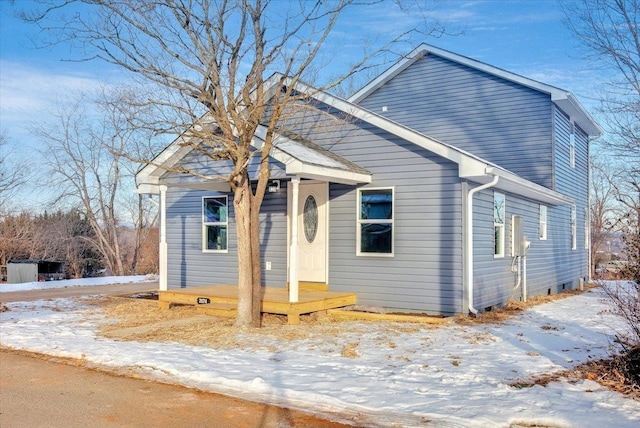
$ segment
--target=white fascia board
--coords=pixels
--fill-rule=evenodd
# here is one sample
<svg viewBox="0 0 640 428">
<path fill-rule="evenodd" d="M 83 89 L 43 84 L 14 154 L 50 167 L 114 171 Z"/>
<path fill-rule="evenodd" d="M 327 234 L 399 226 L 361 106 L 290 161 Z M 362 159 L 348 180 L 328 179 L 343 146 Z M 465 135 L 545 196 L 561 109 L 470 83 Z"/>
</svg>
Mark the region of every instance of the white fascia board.
<svg viewBox="0 0 640 428">
<path fill-rule="evenodd" d="M 192 147 L 184 145 L 185 140 L 183 136 L 179 136 L 152 160 L 153 164 L 147 164 L 135 175 L 136 182 L 157 184 L 159 182 L 159 178 L 167 171 L 159 165 L 163 165 L 168 168 L 172 167 L 194 149 Z"/>
<path fill-rule="evenodd" d="M 578 126 L 590 136 L 594 137 L 598 137 L 603 134 L 603 130 L 572 94 L 567 92 L 562 91 L 551 95 L 553 101 L 558 107 L 572 118 Z"/>
<path fill-rule="evenodd" d="M 142 184 L 138 184 L 135 190 L 135 193 L 140 194 L 159 194 L 160 192 L 159 185 L 157 184 L 145 183 L 140 183 Z"/>
<path fill-rule="evenodd" d="M 517 195 L 552 205 L 567 205 L 575 202 L 572 198 L 530 181 L 516 175 L 507 171 L 494 168 L 487 168 L 486 173 L 490 175 L 498 175 L 500 179 L 495 187 L 498 189 L 504 190 Z"/>
<path fill-rule="evenodd" d="M 224 181 L 205 181 L 203 182 L 193 182 L 171 183 L 166 184 L 167 187 L 178 188 L 183 188 L 199 190 L 209 190 L 221 192 L 231 192 L 230 185 Z M 134 193 L 143 194 L 160 194 L 160 184 L 142 183 L 137 185 Z"/>
<path fill-rule="evenodd" d="M 491 166 L 485 162 L 481 162 L 475 159 L 471 158 L 472 159 L 462 159 L 458 166 L 458 174 L 460 178 L 466 178 L 486 176 L 486 169 Z"/>
<path fill-rule="evenodd" d="M 305 178 L 342 184 L 353 185 L 372 182 L 372 176 L 369 174 L 365 174 L 319 166 L 296 161 L 286 165 L 286 173 L 289 175 L 294 175 Z"/>
<path fill-rule="evenodd" d="M 187 145 L 188 141 L 182 133 L 167 146 L 156 156 L 152 159 L 151 164 L 147 164 L 136 173 L 136 182 L 146 183 L 149 182 L 156 182 L 167 170 L 161 167 L 162 166 L 169 168 L 173 167 L 182 159 L 194 149 Z M 215 124 L 213 120 L 208 119 L 208 115 L 203 115 L 196 124 L 191 126 L 197 129 L 207 125 Z"/>
<path fill-rule="evenodd" d="M 182 188 L 200 190 L 208 190 L 220 192 L 230 192 L 231 190 L 230 185 L 225 181 L 205 181 L 201 182 L 197 182 L 171 183 L 166 186 L 176 188 Z"/>
</svg>

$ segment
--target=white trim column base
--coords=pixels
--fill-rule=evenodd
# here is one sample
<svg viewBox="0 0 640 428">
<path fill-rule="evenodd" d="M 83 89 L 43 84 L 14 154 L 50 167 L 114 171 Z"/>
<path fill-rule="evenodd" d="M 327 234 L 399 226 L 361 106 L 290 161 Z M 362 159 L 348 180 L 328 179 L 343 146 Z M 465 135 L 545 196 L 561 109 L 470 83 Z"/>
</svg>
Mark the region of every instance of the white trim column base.
<svg viewBox="0 0 640 428">
<path fill-rule="evenodd" d="M 292 188 L 291 215 L 291 233 L 289 279 L 289 302 L 293 303 L 298 302 L 299 296 L 298 265 L 298 219 L 299 191 L 300 177 L 293 177 L 291 181 Z"/>
<path fill-rule="evenodd" d="M 160 225 L 159 260 L 159 290 L 164 291 L 168 290 L 168 265 L 167 267 L 168 259 L 168 246 L 166 240 L 166 196 L 167 186 L 163 185 L 159 186 L 160 202 Z"/>
</svg>

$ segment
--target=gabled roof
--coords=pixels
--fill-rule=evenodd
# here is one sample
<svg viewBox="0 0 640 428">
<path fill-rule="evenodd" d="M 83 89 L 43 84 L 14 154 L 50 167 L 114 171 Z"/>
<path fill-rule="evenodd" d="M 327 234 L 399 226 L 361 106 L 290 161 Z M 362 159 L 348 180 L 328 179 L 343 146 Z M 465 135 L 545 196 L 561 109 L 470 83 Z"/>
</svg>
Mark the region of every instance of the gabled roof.
<svg viewBox="0 0 640 428">
<path fill-rule="evenodd" d="M 571 92 L 540 82 L 525 77 L 459 54 L 455 53 L 426 44 L 422 44 L 410 53 L 354 94 L 348 100 L 353 103 L 357 104 L 394 77 L 417 61 L 429 55 L 435 55 L 446 59 L 533 89 L 550 95 L 551 101 L 572 118 L 579 127 L 589 135 L 596 137 L 602 135 L 602 130 L 592 117 L 586 111 Z"/>
<path fill-rule="evenodd" d="M 370 183 L 372 179 L 370 172 L 352 162 L 347 160 L 300 136 L 284 132 L 276 135 L 270 156 L 285 165 L 285 172 L 290 175 L 296 175 L 303 178 L 325 180 L 338 183 L 347 184 Z M 136 175 L 137 188 L 139 193 L 157 193 L 157 187 L 160 183 L 160 179 L 167 171 L 160 166 L 173 167 L 194 149 L 190 146 L 185 144 L 185 136 L 180 136 L 175 140 L 153 159 L 153 164 L 149 164 L 143 167 Z M 229 191 L 229 185 L 219 180 L 212 180 L 208 182 L 191 183 L 187 181 L 171 184 L 177 187 L 188 187 L 204 190 Z M 253 142 L 254 147 L 258 148 L 262 147 L 266 133 L 266 127 L 259 125 Z"/>
<path fill-rule="evenodd" d="M 427 136 L 407 127 L 376 114 L 348 101 L 316 89 L 303 83 L 285 79 L 287 85 L 294 85 L 298 91 L 341 112 L 386 131 L 457 164 L 459 177 L 479 183 L 489 182 L 494 175 L 501 177 L 496 187 L 532 199 L 555 205 L 567 204 L 573 202 L 571 198 L 520 177 L 509 171 L 470 153 Z M 296 174 L 302 177 L 314 178 L 350 184 L 371 182 L 371 174 L 353 163 L 334 154 L 329 157 L 326 150 L 310 142 L 292 139 L 282 135 L 278 135 L 271 153 L 273 157 L 287 165 L 287 174 Z M 148 165 L 137 174 L 138 191 L 142 193 L 154 192 L 164 171 L 158 166 Z M 174 166 L 186 153 L 180 136 L 156 158 L 159 165 L 163 162 Z M 259 127 L 256 133 L 255 147 L 260 147 L 267 128 Z M 265 88 L 279 80 L 282 75 L 275 75 L 265 83 Z M 283 148 L 277 147 L 283 143 Z"/>
</svg>

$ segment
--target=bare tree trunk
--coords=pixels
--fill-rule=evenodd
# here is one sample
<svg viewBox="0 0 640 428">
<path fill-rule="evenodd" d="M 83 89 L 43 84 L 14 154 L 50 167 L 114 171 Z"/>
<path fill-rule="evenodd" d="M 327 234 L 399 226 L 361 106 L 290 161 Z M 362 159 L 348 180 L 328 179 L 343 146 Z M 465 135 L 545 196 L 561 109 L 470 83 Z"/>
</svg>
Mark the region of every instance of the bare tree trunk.
<svg viewBox="0 0 640 428">
<path fill-rule="evenodd" d="M 236 325 L 242 327 L 255 326 L 256 322 L 253 316 L 254 310 L 254 302 L 252 297 L 254 285 L 253 270 L 252 265 L 253 261 L 253 257 L 251 233 L 251 198 L 252 194 L 250 181 L 246 177 L 234 191 L 234 214 L 236 225 L 238 261 L 238 313 L 236 321 Z"/>
<path fill-rule="evenodd" d="M 147 94 L 122 97 L 125 114 L 136 111 L 125 120 L 135 128 L 151 131 L 154 136 L 171 130 L 178 131 L 185 145 L 213 161 L 231 161 L 234 170 L 229 176 L 210 176 L 195 168 L 178 165 L 155 164 L 155 160 L 149 157 L 143 144 L 127 156 L 138 161 L 182 174 L 188 174 L 205 180 L 226 179 L 234 193 L 235 220 L 237 225 L 239 302 L 237 326 L 260 325 L 261 267 L 259 213 L 269 175 L 269 154 L 274 137 L 288 105 L 308 98 L 309 94 L 300 94 L 294 88 L 304 78 L 314 78 L 328 57 L 322 54 L 322 46 L 333 47 L 329 38 L 341 14 L 348 8 L 369 5 L 375 7 L 379 0 L 364 1 L 340 0 L 333 2 L 277 2 L 260 0 L 221 2 L 206 0 L 146 2 L 144 8 L 135 0 L 85 2 L 87 15 L 73 13 L 72 17 L 58 16 L 69 2 L 62 0 L 49 3 L 41 11 L 22 15 L 26 20 L 39 23 L 44 31 L 52 31 L 58 40 L 74 40 L 93 57 L 114 64 L 140 78 L 151 91 Z M 390 48 L 414 34 L 442 34 L 442 26 L 423 15 L 425 26 L 406 28 L 399 36 L 375 49 L 364 49 L 362 58 L 356 59 L 336 77 L 325 82 L 317 90 L 327 90 L 384 59 Z M 257 189 L 252 193 L 249 165 L 253 156 L 259 155 L 253 146 L 255 131 L 269 115 L 269 123 L 262 149 Z M 116 152 L 129 152 L 129 139 L 125 137 L 115 148 Z M 98 232 L 101 250 L 112 250 L 102 236 Z M 398 7 L 403 11 L 423 13 L 422 4 L 417 8 Z M 281 71 L 280 77 L 268 77 L 276 70 Z"/>
<path fill-rule="evenodd" d="M 138 260 L 140 256 L 141 248 L 143 240 L 143 234 L 145 230 L 143 218 L 143 212 L 142 195 L 138 195 L 138 208 L 137 212 L 138 216 L 134 233 L 134 245 L 133 254 L 130 267 L 131 273 L 134 276 L 137 272 L 137 268 Z"/>
<path fill-rule="evenodd" d="M 261 266 L 260 226 L 259 220 L 260 204 L 256 204 L 255 197 L 252 197 L 251 218 L 250 231 L 251 235 L 250 239 L 251 243 L 251 268 L 253 280 L 252 289 L 252 321 L 251 325 L 257 327 L 261 327 L 261 311 L 262 301 Z"/>
</svg>

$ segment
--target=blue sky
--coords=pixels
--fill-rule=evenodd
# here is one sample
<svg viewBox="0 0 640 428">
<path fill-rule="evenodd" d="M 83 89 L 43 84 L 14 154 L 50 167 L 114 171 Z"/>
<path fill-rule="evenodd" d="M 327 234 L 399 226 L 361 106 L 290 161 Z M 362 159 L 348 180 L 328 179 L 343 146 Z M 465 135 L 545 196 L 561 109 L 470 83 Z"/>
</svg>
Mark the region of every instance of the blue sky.
<svg viewBox="0 0 640 428">
<path fill-rule="evenodd" d="M 563 14 L 558 0 L 501 1 L 455 0 L 428 3 L 434 7 L 427 13 L 447 24 L 447 29 L 460 35 L 415 40 L 416 44 L 422 41 L 573 92 L 595 117 L 594 108 L 598 73 L 590 63 L 579 58 L 580 49 L 562 24 Z M 74 56 L 66 45 L 43 49 L 35 49 L 30 39 L 38 36 L 37 28 L 23 23 L 13 17 L 14 8 L 28 5 L 28 0 L 16 0 L 15 5 L 4 1 L 0 2 L 0 127 L 15 146 L 14 154 L 17 158 L 32 156 L 33 148 L 39 145 L 27 130 L 35 118 L 46 121 L 53 109 L 77 90 L 98 88 L 101 84 L 118 82 L 123 77 L 119 70 L 100 62 L 70 62 L 62 60 Z M 368 10 L 360 9 L 357 14 L 347 14 L 335 32 L 346 40 L 375 30 L 382 39 L 409 27 L 413 18 L 395 14 L 387 3 Z M 34 199 L 24 196 L 23 201 L 37 210 L 42 209 Z M 340 53 L 348 55 L 350 51 L 345 47 Z"/>
</svg>

